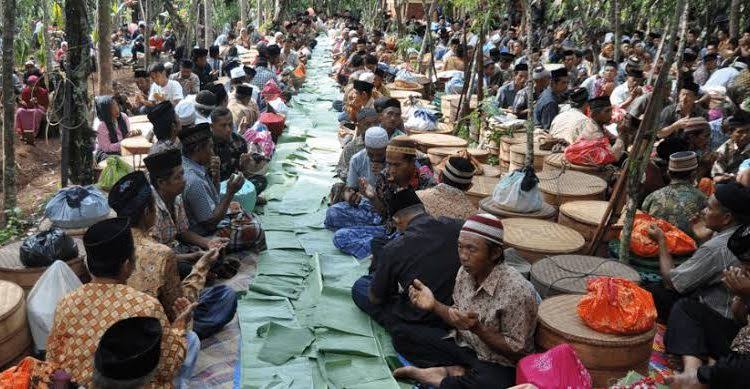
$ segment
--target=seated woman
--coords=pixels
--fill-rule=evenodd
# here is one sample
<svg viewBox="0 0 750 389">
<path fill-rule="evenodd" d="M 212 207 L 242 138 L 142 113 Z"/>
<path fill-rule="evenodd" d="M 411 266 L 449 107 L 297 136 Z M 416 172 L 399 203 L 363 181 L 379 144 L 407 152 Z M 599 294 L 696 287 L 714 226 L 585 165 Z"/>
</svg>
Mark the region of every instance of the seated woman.
<svg viewBox="0 0 750 389">
<path fill-rule="evenodd" d="M 732 309 L 735 321 L 731 327 L 721 320 L 714 320 L 715 315 L 699 303 L 687 300 L 675 307 L 676 316 L 678 311 L 684 321 L 681 326 L 686 329 L 690 329 L 690 340 L 694 347 L 689 355 L 683 355 L 684 368 L 683 372 L 667 378 L 667 382 L 680 387 L 703 387 L 736 389 L 745 388 L 750 378 L 750 325 L 748 325 L 748 310 L 747 301 L 750 301 L 750 226 L 744 225 L 735 232 L 728 240 L 728 248 L 741 261 L 741 267 L 732 267 L 724 272 L 723 283 L 733 293 Z M 712 363 L 704 364 L 703 361 L 707 356 Z"/>
<path fill-rule="evenodd" d="M 420 309 L 434 313 L 453 329 L 450 333 L 440 328 L 409 324 L 398 325 L 391 332 L 395 349 L 415 366 L 397 368 L 393 375 L 398 378 L 411 378 L 433 387 L 446 388 L 505 388 L 515 385 L 515 362 L 533 351 L 537 314 L 537 299 L 534 290 L 519 272 L 504 263 L 502 243 L 503 237 L 503 227 L 500 220 L 489 214 L 471 216 L 464 224 L 458 237 L 458 254 L 462 265 L 457 274 L 453 291 L 453 306 L 448 306 L 437 301 L 430 289 L 417 278 L 409 288 L 409 296 L 413 305 Z"/>
<path fill-rule="evenodd" d="M 140 135 L 140 131 L 136 130 L 131 131 L 129 117 L 125 114 L 120 112 L 119 106 L 110 95 L 96 97 L 95 101 L 96 111 L 96 119 L 94 122 L 94 128 L 96 132 L 96 149 L 97 163 L 112 155 L 121 155 L 120 143 L 123 139 L 134 136 Z"/>
<path fill-rule="evenodd" d="M 234 317 L 237 305 L 235 292 L 224 284 L 204 289 L 206 278 L 210 268 L 218 259 L 219 253 L 216 248 L 202 253 L 189 274 L 181 282 L 178 272 L 176 255 L 169 247 L 158 242 L 150 236 L 150 232 L 155 226 L 156 215 L 158 211 L 153 200 L 153 192 L 144 173 L 139 170 L 122 177 L 111 189 L 108 201 L 111 208 L 116 211 L 119 217 L 126 217 L 130 219 L 135 248 L 135 269 L 128 279 L 128 285 L 158 299 L 162 304 L 169 319 L 173 320 L 175 316 L 172 306 L 179 297 L 186 297 L 191 303 L 198 302 L 193 318 L 193 329 L 199 337 L 203 339 L 217 332 Z"/>
<path fill-rule="evenodd" d="M 21 101 L 16 111 L 15 120 L 15 129 L 18 134 L 29 143 L 33 144 L 45 121 L 45 117 L 49 102 L 48 91 L 37 76 L 33 75 L 28 78 L 27 83 L 21 91 Z"/>
</svg>

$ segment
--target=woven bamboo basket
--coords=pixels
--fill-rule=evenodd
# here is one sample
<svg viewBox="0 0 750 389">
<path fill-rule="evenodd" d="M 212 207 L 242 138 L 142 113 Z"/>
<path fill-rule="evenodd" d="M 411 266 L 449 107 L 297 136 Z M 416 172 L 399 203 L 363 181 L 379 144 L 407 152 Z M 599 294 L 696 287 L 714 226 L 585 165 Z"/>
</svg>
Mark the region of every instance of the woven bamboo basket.
<svg viewBox="0 0 750 389">
<path fill-rule="evenodd" d="M 386 84 L 385 87 L 391 91 L 411 91 L 422 92 L 423 86 L 419 84 L 411 84 L 401 82 L 403 83 L 394 83 Z"/>
<path fill-rule="evenodd" d="M 426 150 L 431 163 L 433 164 L 433 166 L 438 164 L 445 158 L 456 154 L 467 149 L 460 147 L 433 147 Z"/>
<path fill-rule="evenodd" d="M 595 234 L 597 228 L 602 219 L 608 205 L 608 201 L 596 200 L 581 200 L 579 201 L 571 201 L 561 205 L 559 209 L 558 223 L 574 229 L 583 235 L 586 240 L 590 241 Z M 611 225 L 609 231 L 603 236 L 603 241 L 608 241 L 618 237 L 623 227 L 622 221 L 617 221 Z"/>
<path fill-rule="evenodd" d="M 488 160 L 490 155 L 490 152 L 486 150 L 475 148 L 471 148 L 467 149 L 468 153 L 482 163 L 487 163 Z"/>
<path fill-rule="evenodd" d="M 542 259 L 532 265 L 530 273 L 530 279 L 535 288 L 543 298 L 561 294 L 587 294 L 587 280 L 599 277 L 618 277 L 628 279 L 637 283 L 641 281 L 637 271 L 625 264 L 612 260 L 594 256 L 576 255 L 560 255 Z"/>
<path fill-rule="evenodd" d="M 443 116 L 453 120 L 460 107 L 459 104 L 460 98 L 460 94 L 446 94 L 441 97 L 441 111 L 443 114 Z M 471 110 L 477 108 L 478 104 L 477 96 L 472 94 L 469 104 Z"/>
<path fill-rule="evenodd" d="M 400 90 L 390 90 L 389 93 L 390 93 L 390 97 L 400 100 L 407 100 L 411 97 L 415 97 L 419 99 L 423 98 L 422 97 L 422 93 L 418 91 Z"/>
<path fill-rule="evenodd" d="M 556 217 L 557 211 L 554 207 L 544 202 L 541 210 L 529 213 L 520 213 L 505 209 L 495 202 L 491 197 L 492 193 L 490 193 L 490 197 L 486 197 L 479 202 L 479 206 L 480 210 L 494 215 L 501 219 L 512 218 L 528 218 L 546 220 L 554 223 Z"/>
<path fill-rule="evenodd" d="M 427 153 L 427 150 L 434 147 L 451 147 L 466 148 L 467 145 L 467 141 L 461 138 L 451 135 L 427 133 L 425 134 L 417 134 L 410 137 L 417 143 L 417 148 L 421 151 Z"/>
<path fill-rule="evenodd" d="M 521 144 L 525 144 L 526 140 L 526 133 L 515 133 L 511 135 L 505 135 L 500 138 L 499 153 L 498 158 L 499 156 L 500 161 L 508 163 L 510 162 L 510 148 L 514 145 Z"/>
<path fill-rule="evenodd" d="M 525 143 L 511 145 L 509 154 L 510 158 L 509 165 L 509 171 L 517 170 L 524 167 L 525 163 L 527 145 Z M 545 157 L 549 155 L 552 151 L 545 150 L 541 150 L 538 143 L 534 143 L 534 159 L 533 163 L 535 171 L 542 171 Z"/>
<path fill-rule="evenodd" d="M 31 348 L 32 340 L 27 320 L 24 290 L 14 283 L 0 280 L 0 370 L 4 370 L 6 366 L 13 363 L 30 352 Z"/>
<path fill-rule="evenodd" d="M 20 248 L 23 242 L 19 241 L 0 248 L 0 280 L 8 281 L 18 285 L 27 292 L 31 290 L 37 281 L 48 267 L 40 267 L 28 268 L 23 265 L 20 260 Z M 80 279 L 88 279 L 88 272 L 83 260 L 85 257 L 85 249 L 81 240 L 77 238 L 74 238 L 79 250 L 79 256 L 67 262 L 67 264 Z"/>
<path fill-rule="evenodd" d="M 490 177 L 499 177 L 503 174 L 502 173 L 499 166 L 495 165 L 491 165 L 484 163 L 481 164 L 483 172 L 482 175 Z"/>
<path fill-rule="evenodd" d="M 574 171 L 543 171 L 537 174 L 540 181 L 539 186 L 545 201 L 557 207 L 570 201 L 583 200 L 602 200 L 607 186 L 606 182 L 600 178 L 592 175 Z"/>
<path fill-rule="evenodd" d="M 608 181 L 611 177 L 615 170 L 612 165 L 608 165 L 599 167 L 579 165 L 572 164 L 566 160 L 563 153 L 554 153 L 547 156 L 544 160 L 543 171 L 549 170 L 552 171 L 558 171 L 563 169 L 582 172 L 588 174 L 594 175 Z"/>
<path fill-rule="evenodd" d="M 491 195 L 495 187 L 500 180 L 500 177 L 474 176 L 472 183 L 472 187 L 466 192 L 469 198 L 476 207 L 478 207 L 481 200 Z"/>
<path fill-rule="evenodd" d="M 507 246 L 516 248 L 521 255 L 530 263 L 534 263 L 540 259 L 549 256 L 578 253 L 585 246 L 585 241 L 581 234 L 574 230 L 558 224 L 544 220 L 528 218 L 509 218 L 503 220 L 504 232 L 504 242 Z"/>
<path fill-rule="evenodd" d="M 509 162 L 507 161 L 503 161 L 501 160 L 498 166 L 499 166 L 500 171 L 503 173 L 505 173 L 509 171 Z"/>
<path fill-rule="evenodd" d="M 447 124 L 438 122 L 435 129 L 430 131 L 423 131 L 406 128 L 405 129 L 408 135 L 430 134 L 434 134 L 451 135 L 453 132 L 453 127 Z"/>
<path fill-rule="evenodd" d="M 577 305 L 582 295 L 562 295 L 549 298 L 543 301 L 538 308 L 538 326 L 536 336 L 536 343 L 540 349 L 547 350 L 563 343 L 570 343 L 574 348 L 578 356 L 591 375 L 594 387 L 608 387 L 626 375 L 628 371 L 634 370 L 644 375 L 648 374 L 648 364 L 656 328 L 643 334 L 631 336 L 621 336 L 596 332 L 585 325 L 577 315 Z"/>
</svg>

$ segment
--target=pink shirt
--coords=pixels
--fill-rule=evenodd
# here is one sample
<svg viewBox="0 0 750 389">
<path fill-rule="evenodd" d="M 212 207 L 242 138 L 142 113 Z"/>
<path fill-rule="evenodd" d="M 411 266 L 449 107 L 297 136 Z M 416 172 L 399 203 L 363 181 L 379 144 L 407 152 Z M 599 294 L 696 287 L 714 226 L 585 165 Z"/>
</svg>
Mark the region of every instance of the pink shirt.
<svg viewBox="0 0 750 389">
<path fill-rule="evenodd" d="M 96 134 L 97 132 L 97 149 L 107 153 L 120 153 L 120 142 L 123 138 L 122 133 L 119 128 L 116 129 L 117 143 L 111 143 L 108 129 L 105 123 L 97 119 Z M 129 133 L 131 127 L 130 124 L 129 119 L 126 114 L 122 113 L 122 115 Z M 115 123 L 117 126 L 117 121 Z"/>
</svg>

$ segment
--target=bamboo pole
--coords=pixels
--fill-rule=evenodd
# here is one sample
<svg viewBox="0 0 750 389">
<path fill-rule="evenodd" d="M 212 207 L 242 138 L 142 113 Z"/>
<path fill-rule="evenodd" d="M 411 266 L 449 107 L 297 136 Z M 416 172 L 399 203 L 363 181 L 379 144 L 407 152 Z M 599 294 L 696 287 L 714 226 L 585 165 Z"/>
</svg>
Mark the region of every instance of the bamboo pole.
<svg viewBox="0 0 750 389">
<path fill-rule="evenodd" d="M 619 65 L 621 54 L 621 34 L 620 11 L 620 4 L 619 0 L 612 0 L 613 2 L 612 6 L 613 10 L 612 21 L 614 25 L 614 42 L 615 48 L 614 55 L 614 59 Z"/>
<path fill-rule="evenodd" d="M 666 37 L 662 36 L 657 52 L 653 60 L 652 66 L 652 70 L 649 75 L 648 82 L 647 80 L 647 85 L 652 85 L 653 77 L 653 67 L 658 63 L 658 59 L 662 56 L 666 39 Z M 671 31 L 673 24 L 671 19 L 667 25 L 667 29 L 664 31 Z"/>
<path fill-rule="evenodd" d="M 533 168 L 534 154 L 534 124 L 533 120 L 534 104 L 534 88 L 533 77 L 528 77 L 526 87 L 528 112 L 526 122 L 526 132 L 527 136 L 526 147 L 525 167 Z M 527 0 L 525 10 L 527 40 L 526 45 L 526 57 L 529 68 L 531 74 L 533 65 L 531 61 L 532 56 L 533 36 L 533 25 L 531 7 L 531 0 Z"/>
<path fill-rule="evenodd" d="M 438 0 L 432 0 L 428 11 L 426 5 L 426 0 L 422 0 L 423 9 L 427 10 L 426 18 L 427 22 L 427 25 L 420 50 L 418 58 L 418 73 L 422 74 L 424 70 L 423 61 L 423 57 L 430 46 L 428 46 L 428 40 L 432 41 L 431 40 L 431 30 L 430 26 L 431 22 L 431 17 L 435 9 Z M 430 50 L 430 55 L 434 56 L 433 50 Z"/>
<path fill-rule="evenodd" d="M 671 97 L 672 101 L 676 101 L 678 95 L 682 85 L 682 67 L 687 29 L 689 13 L 689 6 L 685 6 L 681 15 L 680 28 L 680 35 L 676 57 L 676 83 L 675 87 L 671 92 Z"/>
</svg>

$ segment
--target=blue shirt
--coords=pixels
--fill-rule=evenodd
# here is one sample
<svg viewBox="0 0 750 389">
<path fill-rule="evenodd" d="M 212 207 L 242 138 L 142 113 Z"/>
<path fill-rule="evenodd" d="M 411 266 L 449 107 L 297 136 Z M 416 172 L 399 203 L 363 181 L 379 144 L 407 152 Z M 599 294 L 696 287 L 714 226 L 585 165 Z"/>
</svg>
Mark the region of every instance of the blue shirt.
<svg viewBox="0 0 750 389">
<path fill-rule="evenodd" d="M 722 130 L 723 119 L 721 118 L 709 122 L 710 130 L 711 131 L 710 138 L 710 147 L 711 151 L 715 151 L 729 139 L 729 135 L 725 134 Z"/>
<path fill-rule="evenodd" d="M 363 149 L 352 156 L 349 165 L 349 171 L 347 177 L 347 186 L 353 188 L 359 188 L 359 178 L 366 178 L 369 184 L 375 187 L 376 185 L 378 176 L 371 171 L 371 162 L 367 154 L 367 150 Z"/>
<path fill-rule="evenodd" d="M 512 80 L 504 85 L 498 90 L 497 97 L 497 104 L 499 108 L 510 108 L 514 103 L 517 92 L 518 92 L 515 87 L 515 84 Z"/>
<path fill-rule="evenodd" d="M 203 236 L 209 235 L 213 230 L 207 229 L 200 224 L 209 220 L 220 200 L 219 193 L 205 167 L 184 156 L 182 159 L 186 184 L 182 197 L 189 223 L 189 229 Z"/>
<path fill-rule="evenodd" d="M 535 125 L 549 131 L 552 121 L 559 112 L 558 98 L 553 93 L 549 87 L 543 91 L 539 98 L 534 108 L 533 117 Z"/>
</svg>

